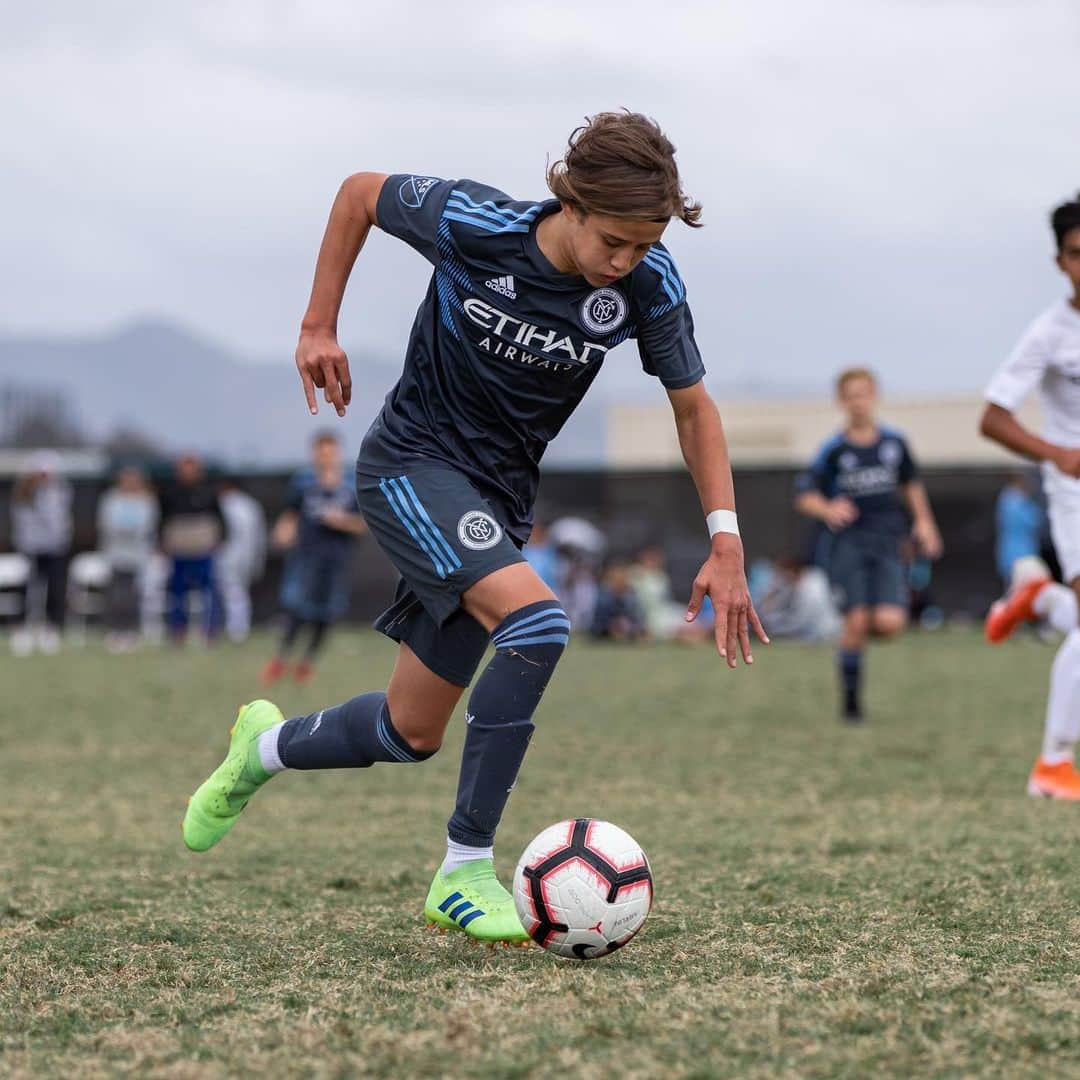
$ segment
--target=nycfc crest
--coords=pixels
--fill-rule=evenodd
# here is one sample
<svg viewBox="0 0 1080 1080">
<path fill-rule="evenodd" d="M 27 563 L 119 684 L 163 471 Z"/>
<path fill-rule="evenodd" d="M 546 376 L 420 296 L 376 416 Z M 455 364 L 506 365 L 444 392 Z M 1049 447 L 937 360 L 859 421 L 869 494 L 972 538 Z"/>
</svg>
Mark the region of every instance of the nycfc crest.
<svg viewBox="0 0 1080 1080">
<path fill-rule="evenodd" d="M 475 510 L 467 512 L 460 518 L 457 528 L 458 539 L 465 547 L 475 550 L 485 550 L 493 547 L 502 539 L 502 528 L 491 516 L 482 511 Z"/>
<path fill-rule="evenodd" d="M 581 321 L 590 332 L 599 335 L 611 334 L 624 322 L 627 312 L 626 298 L 618 290 L 608 287 L 604 287 L 591 292 L 581 306 Z"/>
</svg>

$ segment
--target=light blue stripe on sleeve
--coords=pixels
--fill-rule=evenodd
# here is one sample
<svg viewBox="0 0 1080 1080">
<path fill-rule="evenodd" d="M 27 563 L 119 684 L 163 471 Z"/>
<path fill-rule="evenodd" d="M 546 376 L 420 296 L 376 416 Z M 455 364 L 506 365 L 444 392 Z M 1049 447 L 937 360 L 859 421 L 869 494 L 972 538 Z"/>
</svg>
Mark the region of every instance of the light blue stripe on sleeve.
<svg viewBox="0 0 1080 1080">
<path fill-rule="evenodd" d="M 461 222 L 472 225 L 493 233 L 528 233 L 530 226 L 526 224 L 514 225 L 497 225 L 485 221 L 480 218 L 444 209 L 443 218 Z"/>
</svg>

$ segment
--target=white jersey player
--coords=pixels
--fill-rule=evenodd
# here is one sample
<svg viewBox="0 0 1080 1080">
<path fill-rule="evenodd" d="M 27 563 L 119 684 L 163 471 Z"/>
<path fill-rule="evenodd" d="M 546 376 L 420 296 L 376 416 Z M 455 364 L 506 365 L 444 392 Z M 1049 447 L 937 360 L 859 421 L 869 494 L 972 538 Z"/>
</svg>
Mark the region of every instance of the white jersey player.
<svg viewBox="0 0 1080 1080">
<path fill-rule="evenodd" d="M 1022 621 L 1043 617 L 1066 635 L 1052 666 L 1043 748 L 1029 779 L 1028 793 L 1080 802 L 1080 777 L 1074 764 L 1074 747 L 1080 735 L 1080 632 L 1077 615 L 1080 592 L 1080 195 L 1052 211 L 1051 222 L 1057 245 L 1056 263 L 1072 284 L 1072 297 L 1056 303 L 1033 323 L 987 387 L 981 433 L 1023 456 L 1041 462 L 1053 542 L 1067 587 L 1053 583 L 1043 574 L 1014 583 L 1010 596 L 993 607 L 985 625 L 988 639 L 994 643 L 1005 640 Z M 1044 420 L 1042 437 L 1027 429 L 1016 419 L 1015 412 L 1032 390 L 1039 390 Z"/>
</svg>

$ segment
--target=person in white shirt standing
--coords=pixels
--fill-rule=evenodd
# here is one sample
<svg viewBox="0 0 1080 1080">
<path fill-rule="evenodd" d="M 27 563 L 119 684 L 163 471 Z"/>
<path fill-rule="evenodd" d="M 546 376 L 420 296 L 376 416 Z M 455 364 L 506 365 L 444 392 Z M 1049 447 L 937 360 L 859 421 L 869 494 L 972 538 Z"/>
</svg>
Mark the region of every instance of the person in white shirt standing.
<svg viewBox="0 0 1080 1080">
<path fill-rule="evenodd" d="M 1059 301 L 1034 321 L 988 385 L 980 433 L 1022 456 L 1041 462 L 1053 543 L 1067 587 L 1053 582 L 1041 572 L 1026 580 L 1014 581 L 1010 595 L 993 606 L 986 622 L 986 638 L 995 644 L 1005 640 L 1024 621 L 1043 617 L 1066 635 L 1052 666 L 1043 747 L 1028 781 L 1028 794 L 1080 802 L 1080 777 L 1074 764 L 1074 747 L 1080 736 L 1080 634 L 1076 609 L 1080 594 L 1080 195 L 1052 211 L 1051 224 L 1057 244 L 1056 263 L 1072 284 L 1072 297 Z M 1019 405 L 1038 386 L 1044 419 L 1042 438 L 1025 427 L 1014 416 Z"/>
<path fill-rule="evenodd" d="M 248 638 L 251 627 L 251 586 L 263 573 L 267 543 L 267 525 L 262 507 L 254 497 L 231 481 L 223 484 L 219 492 L 219 501 L 226 525 L 226 538 L 216 557 L 216 569 L 219 579 L 225 615 L 225 627 L 228 637 L 236 643 Z"/>
</svg>

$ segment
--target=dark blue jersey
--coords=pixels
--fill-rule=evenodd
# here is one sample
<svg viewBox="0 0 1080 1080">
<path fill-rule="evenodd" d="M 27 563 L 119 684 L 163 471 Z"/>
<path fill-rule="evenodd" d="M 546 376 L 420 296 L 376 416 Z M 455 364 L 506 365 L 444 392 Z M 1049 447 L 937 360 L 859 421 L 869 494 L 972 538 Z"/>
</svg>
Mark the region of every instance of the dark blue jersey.
<svg viewBox="0 0 1080 1080">
<path fill-rule="evenodd" d="M 900 495 L 900 487 L 916 479 L 919 472 L 904 438 L 899 432 L 884 427 L 879 429 L 876 441 L 866 447 L 849 442 L 843 433 L 839 433 L 824 444 L 808 470 L 797 478 L 796 486 L 800 492 L 816 490 L 829 499 L 844 495 L 856 504 L 860 514 L 848 530 L 900 537 L 908 530 L 908 515 Z"/>
<path fill-rule="evenodd" d="M 560 208 L 557 200 L 525 202 L 473 181 L 397 175 L 386 180 L 377 202 L 378 226 L 413 246 L 435 266 L 433 278 L 413 324 L 402 375 L 364 439 L 357 468 L 370 474 L 430 459 L 464 472 L 499 512 L 510 534 L 521 542 L 528 538 L 542 454 L 586 393 L 609 350 L 636 336 L 643 368 L 669 388 L 690 387 L 704 376 L 682 280 L 668 251 L 656 243 L 631 274 L 608 287 L 592 287 L 580 276 L 558 272 L 537 247 L 537 223 Z"/>
<path fill-rule="evenodd" d="M 323 486 L 313 470 L 307 468 L 296 474 L 290 483 L 286 505 L 298 514 L 298 532 L 296 550 L 301 556 L 309 555 L 319 558 L 345 558 L 353 535 L 327 525 L 322 521 L 326 511 L 332 508 L 355 514 L 358 510 L 354 484 L 343 480 L 335 485 Z"/>
</svg>

